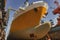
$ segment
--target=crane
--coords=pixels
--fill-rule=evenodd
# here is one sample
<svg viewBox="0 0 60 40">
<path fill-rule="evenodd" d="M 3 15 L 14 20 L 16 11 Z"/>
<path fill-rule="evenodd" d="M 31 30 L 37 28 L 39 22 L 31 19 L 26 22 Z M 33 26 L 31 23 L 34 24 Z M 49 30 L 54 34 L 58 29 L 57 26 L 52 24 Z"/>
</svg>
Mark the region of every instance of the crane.
<svg viewBox="0 0 60 40">
<path fill-rule="evenodd" d="M 5 40 L 5 33 L 6 35 L 5 29 L 7 25 L 8 15 L 8 14 L 5 10 L 6 0 L 0 0 L 0 40 Z"/>
<path fill-rule="evenodd" d="M 55 0 L 54 2 L 56 5 L 58 7 L 53 10 L 53 14 L 59 14 L 59 17 L 57 18 L 58 22 L 59 23 L 56 25 L 60 25 L 60 6 L 58 0 Z"/>
</svg>

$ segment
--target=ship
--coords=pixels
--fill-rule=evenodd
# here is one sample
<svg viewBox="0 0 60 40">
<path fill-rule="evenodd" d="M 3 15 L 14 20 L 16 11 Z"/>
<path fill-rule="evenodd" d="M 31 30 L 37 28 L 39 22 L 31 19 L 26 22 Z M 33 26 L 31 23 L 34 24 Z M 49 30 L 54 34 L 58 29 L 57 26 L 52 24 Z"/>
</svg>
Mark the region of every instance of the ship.
<svg viewBox="0 0 60 40">
<path fill-rule="evenodd" d="M 41 39 L 42 38 L 50 31 L 51 27 L 51 23 L 50 22 L 46 22 L 42 24 L 40 22 L 42 18 L 46 16 L 48 8 L 48 4 L 47 3 L 43 1 L 40 1 L 32 2 L 30 5 L 28 1 L 26 1 L 25 3 L 24 1 L 25 7 L 20 6 L 19 8 L 15 13 L 13 17 L 13 19 L 10 30 L 8 38 L 9 36 L 10 40 L 15 39 L 15 40 L 18 39 L 16 40 L 20 39 L 18 40 L 23 39 Z"/>
</svg>

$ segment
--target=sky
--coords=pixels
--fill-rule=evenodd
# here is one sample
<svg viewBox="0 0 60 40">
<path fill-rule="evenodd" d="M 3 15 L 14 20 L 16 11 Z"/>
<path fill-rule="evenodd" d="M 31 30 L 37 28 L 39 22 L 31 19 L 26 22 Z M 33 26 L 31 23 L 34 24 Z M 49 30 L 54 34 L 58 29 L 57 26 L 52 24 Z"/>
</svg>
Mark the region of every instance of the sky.
<svg viewBox="0 0 60 40">
<path fill-rule="evenodd" d="M 43 0 L 48 3 L 49 9 L 48 10 L 48 14 L 45 19 L 44 17 L 42 20 L 46 21 L 50 21 L 48 20 L 52 19 L 54 24 L 56 25 L 57 24 L 57 20 L 55 19 L 59 16 L 57 15 L 53 15 L 52 11 L 54 10 L 51 8 L 50 7 L 56 8 L 57 7 L 54 3 L 55 0 Z M 10 7 L 14 8 L 14 9 L 18 10 L 20 6 L 24 5 L 24 2 L 27 0 L 7 0 L 6 7 L 5 6 L 6 10 Z M 10 33 L 9 32 L 10 28 L 13 18 L 14 12 L 16 12 L 11 10 L 9 13 L 10 14 L 9 17 L 8 25 L 6 29 L 6 33 L 7 32 L 6 34 Z M 38 0 L 29 0 L 29 3 L 35 2 L 36 1 L 40 1 Z M 58 0 L 59 1 L 60 3 L 60 0 Z"/>
</svg>

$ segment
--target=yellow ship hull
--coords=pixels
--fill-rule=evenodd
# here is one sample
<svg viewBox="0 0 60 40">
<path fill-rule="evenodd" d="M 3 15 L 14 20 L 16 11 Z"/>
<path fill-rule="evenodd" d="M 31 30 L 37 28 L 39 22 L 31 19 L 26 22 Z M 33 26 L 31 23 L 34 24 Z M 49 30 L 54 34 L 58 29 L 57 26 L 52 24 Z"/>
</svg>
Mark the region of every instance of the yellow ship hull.
<svg viewBox="0 0 60 40">
<path fill-rule="evenodd" d="M 47 8 L 42 7 L 38 7 L 37 10 L 39 11 L 35 12 L 34 9 L 32 9 L 28 11 L 27 12 L 22 14 L 23 15 L 18 16 L 15 20 L 14 19 L 11 25 L 11 31 L 12 33 L 15 29 L 15 31 L 20 30 L 24 30 L 29 28 L 34 27 L 40 23 L 41 18 L 43 14 L 46 9 Z"/>
</svg>

